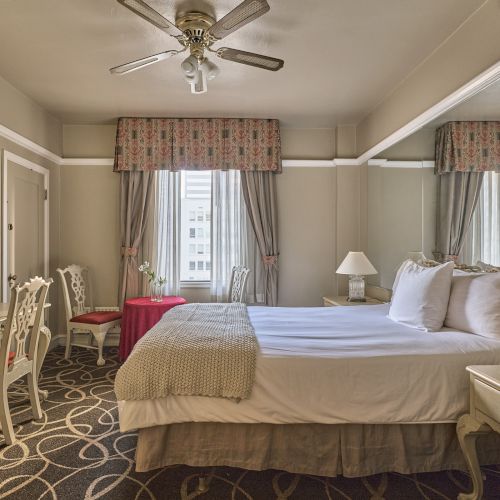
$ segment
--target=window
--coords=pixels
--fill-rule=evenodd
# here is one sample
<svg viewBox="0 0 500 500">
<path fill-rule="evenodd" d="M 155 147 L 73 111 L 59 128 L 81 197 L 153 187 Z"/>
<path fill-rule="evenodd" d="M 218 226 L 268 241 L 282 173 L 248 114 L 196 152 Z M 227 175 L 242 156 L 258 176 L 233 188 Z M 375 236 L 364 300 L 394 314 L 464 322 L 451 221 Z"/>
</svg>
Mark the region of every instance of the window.
<svg viewBox="0 0 500 500">
<path fill-rule="evenodd" d="M 250 226 L 241 188 L 240 173 L 234 170 L 216 171 L 182 171 L 178 172 L 160 171 L 156 173 L 156 193 L 158 201 L 155 208 L 156 232 L 157 238 L 153 264 L 159 275 L 167 278 L 167 294 L 172 295 L 180 295 L 183 286 L 210 286 L 212 296 L 226 301 L 232 267 L 243 263 L 252 268 L 252 275 L 255 279 L 249 280 L 247 292 L 250 302 L 262 302 L 263 298 L 264 268 L 258 252 L 255 236 Z M 197 220 L 199 212 L 203 217 L 202 221 Z"/>
<path fill-rule="evenodd" d="M 208 171 L 183 171 L 178 174 L 180 178 L 180 227 L 179 231 L 180 245 L 180 267 L 179 274 L 181 282 L 198 281 L 210 281 L 210 269 L 206 270 L 205 260 L 191 260 L 193 255 L 201 256 L 205 259 L 210 259 L 211 220 L 211 195 L 212 173 Z"/>
<path fill-rule="evenodd" d="M 493 172 L 484 172 L 483 181 L 479 198 L 473 214 L 472 221 L 467 233 L 460 260 L 468 264 L 475 264 L 479 261 L 495 266 L 500 266 L 500 174 Z"/>
</svg>

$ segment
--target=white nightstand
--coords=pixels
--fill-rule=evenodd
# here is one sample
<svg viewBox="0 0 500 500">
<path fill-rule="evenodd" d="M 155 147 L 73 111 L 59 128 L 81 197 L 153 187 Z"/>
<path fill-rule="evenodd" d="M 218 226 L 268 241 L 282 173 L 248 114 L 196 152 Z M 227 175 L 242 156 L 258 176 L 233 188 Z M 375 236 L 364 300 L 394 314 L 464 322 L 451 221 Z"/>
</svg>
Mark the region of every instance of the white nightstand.
<svg viewBox="0 0 500 500">
<path fill-rule="evenodd" d="M 457 426 L 457 433 L 460 444 L 470 471 L 473 483 L 473 491 L 467 494 L 463 493 L 459 495 L 458 500 L 480 500 L 483 493 L 483 486 L 482 477 L 477 457 L 476 446 L 476 440 L 479 435 L 493 431 L 500 432 L 500 365 L 479 365 L 466 367 L 470 375 L 470 413 L 460 417 Z"/>
<path fill-rule="evenodd" d="M 348 296 L 324 296 L 323 299 L 323 303 L 325 307 L 344 306 L 348 306 L 371 305 L 378 305 L 384 303 L 376 298 L 366 297 L 366 302 L 350 302 L 347 300 Z"/>
</svg>

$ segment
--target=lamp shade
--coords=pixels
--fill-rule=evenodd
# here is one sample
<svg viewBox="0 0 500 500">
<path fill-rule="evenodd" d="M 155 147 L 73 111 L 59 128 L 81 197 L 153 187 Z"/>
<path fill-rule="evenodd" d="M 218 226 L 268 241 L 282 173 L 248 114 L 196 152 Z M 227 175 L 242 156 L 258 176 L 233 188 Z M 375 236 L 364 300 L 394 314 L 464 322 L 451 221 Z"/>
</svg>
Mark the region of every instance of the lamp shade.
<svg viewBox="0 0 500 500">
<path fill-rule="evenodd" d="M 376 270 L 370 262 L 363 252 L 356 252 L 350 251 L 338 268 L 336 272 L 339 274 L 354 275 L 368 275 L 377 274 Z"/>
</svg>

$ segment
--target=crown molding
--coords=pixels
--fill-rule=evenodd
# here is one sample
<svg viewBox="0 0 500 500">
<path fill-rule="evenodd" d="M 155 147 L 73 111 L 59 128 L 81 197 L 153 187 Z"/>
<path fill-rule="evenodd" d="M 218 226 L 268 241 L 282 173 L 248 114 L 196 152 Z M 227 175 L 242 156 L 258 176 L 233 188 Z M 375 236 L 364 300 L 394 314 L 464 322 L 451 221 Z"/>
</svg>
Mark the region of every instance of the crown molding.
<svg viewBox="0 0 500 500">
<path fill-rule="evenodd" d="M 348 159 L 337 158 L 330 160 L 283 160 L 281 165 L 285 168 L 299 168 L 303 167 L 316 168 L 330 168 L 340 166 L 359 166 L 369 162 L 372 158 L 418 130 L 458 104 L 480 92 L 496 81 L 500 80 L 500 61 L 425 111 L 356 158 Z M 18 133 L 0 124 L 0 136 L 58 165 L 72 166 L 108 166 L 113 164 L 113 158 L 65 158 L 56 154 Z"/>
</svg>

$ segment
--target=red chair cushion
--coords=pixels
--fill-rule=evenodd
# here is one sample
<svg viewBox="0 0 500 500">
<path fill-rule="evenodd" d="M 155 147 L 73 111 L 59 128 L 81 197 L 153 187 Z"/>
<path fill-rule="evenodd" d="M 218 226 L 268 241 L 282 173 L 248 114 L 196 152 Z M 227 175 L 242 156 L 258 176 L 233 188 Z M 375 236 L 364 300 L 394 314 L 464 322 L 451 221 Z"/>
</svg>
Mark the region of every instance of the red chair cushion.
<svg viewBox="0 0 500 500">
<path fill-rule="evenodd" d="M 94 324 L 99 325 L 107 323 L 113 321 L 121 319 L 122 315 L 121 311 L 100 311 L 98 312 L 94 312 L 88 313 L 73 317 L 70 321 L 76 323 Z"/>
<path fill-rule="evenodd" d="M 16 353 L 12 351 L 10 353 L 9 351 L 8 362 L 8 366 L 12 365 Z"/>
</svg>

